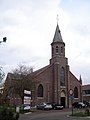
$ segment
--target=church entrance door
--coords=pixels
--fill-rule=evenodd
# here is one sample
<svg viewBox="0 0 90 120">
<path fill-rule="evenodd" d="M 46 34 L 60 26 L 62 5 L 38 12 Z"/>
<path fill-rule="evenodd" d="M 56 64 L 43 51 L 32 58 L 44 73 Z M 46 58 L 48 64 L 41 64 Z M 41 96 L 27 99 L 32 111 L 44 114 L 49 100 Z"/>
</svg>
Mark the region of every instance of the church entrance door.
<svg viewBox="0 0 90 120">
<path fill-rule="evenodd" d="M 61 105 L 63 105 L 65 109 L 65 98 L 66 97 L 61 97 Z"/>
<path fill-rule="evenodd" d="M 66 104 L 66 100 L 65 91 L 63 89 L 61 92 L 60 102 L 62 106 L 63 105 L 65 108 Z"/>
</svg>

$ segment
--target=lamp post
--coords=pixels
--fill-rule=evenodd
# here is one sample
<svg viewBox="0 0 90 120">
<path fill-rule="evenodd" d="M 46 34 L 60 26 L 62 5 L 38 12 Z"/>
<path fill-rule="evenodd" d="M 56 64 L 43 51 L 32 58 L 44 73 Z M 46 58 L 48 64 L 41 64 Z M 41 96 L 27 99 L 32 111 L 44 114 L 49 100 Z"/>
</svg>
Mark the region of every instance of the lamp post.
<svg viewBox="0 0 90 120">
<path fill-rule="evenodd" d="M 6 42 L 7 38 L 8 37 L 3 37 L 3 41 L 0 41 L 0 45 L 2 42 Z"/>
</svg>

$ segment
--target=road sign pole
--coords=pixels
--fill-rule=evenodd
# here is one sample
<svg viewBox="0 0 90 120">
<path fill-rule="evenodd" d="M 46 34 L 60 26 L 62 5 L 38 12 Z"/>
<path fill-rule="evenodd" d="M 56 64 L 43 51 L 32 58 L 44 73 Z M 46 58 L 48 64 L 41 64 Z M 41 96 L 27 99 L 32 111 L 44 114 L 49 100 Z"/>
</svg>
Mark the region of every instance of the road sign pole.
<svg viewBox="0 0 90 120">
<path fill-rule="evenodd" d="M 71 105 L 72 117 L 73 115 L 73 105 L 72 107 L 73 102 L 74 96 L 73 97 L 74 92 L 71 88 L 69 91 L 69 93 L 71 101 Z"/>
<path fill-rule="evenodd" d="M 73 105 L 71 107 L 72 111 L 71 109 L 72 113 L 72 117 L 73 115 Z M 73 100 L 72 98 L 71 100 L 71 104 L 73 104 Z"/>
</svg>

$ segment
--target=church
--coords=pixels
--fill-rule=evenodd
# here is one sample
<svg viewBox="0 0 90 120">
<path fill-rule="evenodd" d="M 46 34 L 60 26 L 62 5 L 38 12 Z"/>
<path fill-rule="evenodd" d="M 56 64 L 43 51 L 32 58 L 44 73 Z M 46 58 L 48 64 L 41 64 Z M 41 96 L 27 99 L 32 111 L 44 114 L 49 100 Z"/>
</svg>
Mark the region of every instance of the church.
<svg viewBox="0 0 90 120">
<path fill-rule="evenodd" d="M 65 44 L 62 38 L 61 31 L 60 31 L 58 23 L 57 24 L 55 32 L 51 45 L 51 59 L 49 61 L 49 65 L 46 66 L 38 70 L 33 72 L 34 74 L 35 72 L 35 77 L 34 79 L 36 82 L 35 86 L 31 92 L 31 104 L 34 106 L 42 102 L 57 103 L 61 104 L 62 105 L 66 108 L 67 107 L 71 107 L 72 102 L 82 101 L 82 82 L 81 75 L 79 79 L 76 78 L 74 74 L 70 71 L 70 66 L 68 64 L 68 58 L 65 57 Z M 13 83 L 13 79 L 12 74 L 9 74 L 8 73 L 5 84 L 10 85 L 10 83 Z M 14 102 L 16 100 L 16 96 L 15 98 Z M 19 101 L 18 99 L 17 102 Z"/>
<path fill-rule="evenodd" d="M 57 24 L 53 40 L 51 44 L 51 55 L 50 64 L 36 71 L 35 70 L 36 74 L 35 81 L 38 81 L 36 86 L 34 90 L 32 92 L 32 104 L 36 105 L 37 104 L 42 102 L 57 103 L 58 103 L 64 106 L 65 107 L 70 107 L 71 105 L 72 100 L 74 101 L 72 102 L 82 101 L 82 82 L 81 75 L 79 79 L 78 80 L 70 70 L 70 66 L 68 64 L 68 58 L 65 57 L 65 44 L 62 38 L 61 31 L 60 31 L 58 23 Z"/>
</svg>

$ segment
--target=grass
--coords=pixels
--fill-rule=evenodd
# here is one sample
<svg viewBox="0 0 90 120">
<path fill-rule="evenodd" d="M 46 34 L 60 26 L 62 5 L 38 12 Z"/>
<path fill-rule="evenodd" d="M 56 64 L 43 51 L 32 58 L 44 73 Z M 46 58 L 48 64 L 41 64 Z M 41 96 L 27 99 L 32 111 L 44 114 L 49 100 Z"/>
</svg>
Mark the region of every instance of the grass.
<svg viewBox="0 0 90 120">
<path fill-rule="evenodd" d="M 87 109 L 78 109 L 80 110 L 76 109 L 78 110 L 73 110 L 73 112 L 72 116 L 81 117 L 85 117 L 90 116 L 90 108 L 85 108 Z"/>
<path fill-rule="evenodd" d="M 82 112 L 78 112 L 80 113 L 74 113 L 73 116 L 81 117 L 85 117 L 88 116 L 88 115 Z"/>
</svg>

